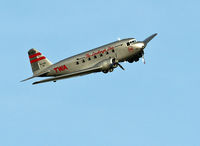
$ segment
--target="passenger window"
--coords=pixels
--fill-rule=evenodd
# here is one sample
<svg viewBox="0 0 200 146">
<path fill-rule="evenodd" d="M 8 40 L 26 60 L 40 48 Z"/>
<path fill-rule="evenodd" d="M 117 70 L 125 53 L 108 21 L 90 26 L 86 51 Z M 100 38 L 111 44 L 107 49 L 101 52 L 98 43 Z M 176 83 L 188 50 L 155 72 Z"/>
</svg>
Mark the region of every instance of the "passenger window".
<svg viewBox="0 0 200 146">
<path fill-rule="evenodd" d="M 109 54 L 108 50 L 106 53 L 107 54 Z"/>
<path fill-rule="evenodd" d="M 104 54 L 100 54 L 100 57 L 104 56 L 102 55 Z"/>
<path fill-rule="evenodd" d="M 90 61 L 91 59 L 89 56 L 88 60 Z"/>
<path fill-rule="evenodd" d="M 127 42 L 127 46 L 131 45 L 129 44 L 131 43 Z"/>
<path fill-rule="evenodd" d="M 83 58 L 82 63 L 85 63 L 85 60 Z"/>
<path fill-rule="evenodd" d="M 79 63 L 77 60 L 76 64 L 78 65 Z"/>
<path fill-rule="evenodd" d="M 94 58 L 96 59 L 97 57 L 95 54 Z"/>
<path fill-rule="evenodd" d="M 113 48 L 112 52 L 114 53 L 115 51 Z"/>
</svg>

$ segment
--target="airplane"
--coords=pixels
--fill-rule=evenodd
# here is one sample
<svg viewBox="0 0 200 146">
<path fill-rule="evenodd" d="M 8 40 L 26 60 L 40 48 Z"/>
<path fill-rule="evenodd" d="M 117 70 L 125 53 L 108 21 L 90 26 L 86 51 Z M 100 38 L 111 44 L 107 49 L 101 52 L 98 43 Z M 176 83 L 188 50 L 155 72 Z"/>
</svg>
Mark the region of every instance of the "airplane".
<svg viewBox="0 0 200 146">
<path fill-rule="evenodd" d="M 59 80 L 79 76 L 86 75 L 92 73 L 102 72 L 105 73 L 112 72 L 115 68 L 119 67 L 123 70 L 125 70 L 120 63 L 127 61 L 130 63 L 137 62 L 141 57 L 144 64 L 145 63 L 144 56 L 144 49 L 147 45 L 157 34 L 157 32 L 147 38 L 143 41 L 138 41 L 134 38 L 129 38 L 116 41 L 99 47 L 79 54 L 65 59 L 53 64 L 40 52 L 34 48 L 29 50 L 28 53 L 33 74 L 33 76 L 29 78 L 22 80 L 21 82 L 37 77 L 51 77 L 38 81 L 32 83 L 32 85 L 51 81 L 55 82 Z"/>
</svg>

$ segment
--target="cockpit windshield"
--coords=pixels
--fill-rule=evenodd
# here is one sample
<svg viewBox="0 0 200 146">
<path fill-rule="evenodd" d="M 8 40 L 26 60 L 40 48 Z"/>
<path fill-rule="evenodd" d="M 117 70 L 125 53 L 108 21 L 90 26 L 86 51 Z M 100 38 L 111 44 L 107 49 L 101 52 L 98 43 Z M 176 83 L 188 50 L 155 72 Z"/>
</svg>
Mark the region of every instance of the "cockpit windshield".
<svg viewBox="0 0 200 146">
<path fill-rule="evenodd" d="M 130 40 L 129 43 L 131 44 L 137 42 L 136 39 L 132 39 L 134 40 Z"/>
<path fill-rule="evenodd" d="M 136 39 L 134 39 L 130 40 L 128 43 L 127 41 L 127 46 L 134 44 L 136 41 L 137 43 Z"/>
</svg>

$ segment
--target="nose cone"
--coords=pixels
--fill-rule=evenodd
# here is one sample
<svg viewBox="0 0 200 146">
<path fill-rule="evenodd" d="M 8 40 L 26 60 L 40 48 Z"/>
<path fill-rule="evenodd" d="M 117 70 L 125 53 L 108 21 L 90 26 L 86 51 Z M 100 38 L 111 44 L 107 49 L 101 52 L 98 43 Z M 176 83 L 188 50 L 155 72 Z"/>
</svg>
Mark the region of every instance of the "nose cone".
<svg viewBox="0 0 200 146">
<path fill-rule="evenodd" d="M 145 47 L 145 43 L 141 42 L 139 42 L 135 44 L 135 48 L 140 49 L 144 49 Z"/>
</svg>

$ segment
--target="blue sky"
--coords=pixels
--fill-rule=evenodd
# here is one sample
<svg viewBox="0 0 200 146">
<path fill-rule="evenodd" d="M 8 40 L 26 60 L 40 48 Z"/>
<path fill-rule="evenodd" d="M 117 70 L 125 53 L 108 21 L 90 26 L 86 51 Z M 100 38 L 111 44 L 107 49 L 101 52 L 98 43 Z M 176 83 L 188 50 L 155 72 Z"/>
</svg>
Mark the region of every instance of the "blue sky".
<svg viewBox="0 0 200 146">
<path fill-rule="evenodd" d="M 49 0 L 32 0 L 26 1 L 0 0 L 0 16 L 1 20 L 0 27 L 1 56 L 0 97 L 0 146 L 58 146 L 62 145 L 73 146 L 134 146 L 195 146 L 200 145 L 200 124 L 199 108 L 200 99 L 199 56 L 200 12 L 199 8 L 200 2 L 196 0 L 189 1 L 174 0 L 176 1 L 142 0 L 138 1 L 132 0 L 115 1 L 111 0 L 101 0 L 69 1 L 59 0 L 55 1 Z M 49 83 L 32 86 L 31 83 L 37 79 L 21 83 L 19 81 L 32 75 L 27 52 L 31 48 L 37 48 L 53 63 L 70 56 L 99 46 L 114 41 L 118 38 L 134 37 L 139 41 L 156 32 L 158 36 L 150 42 L 145 51 L 146 65 L 141 62 L 131 64 L 127 63 L 122 64 L 127 70 L 116 69 L 113 73 L 107 74 L 100 73 L 61 81 L 55 83 Z"/>
</svg>

